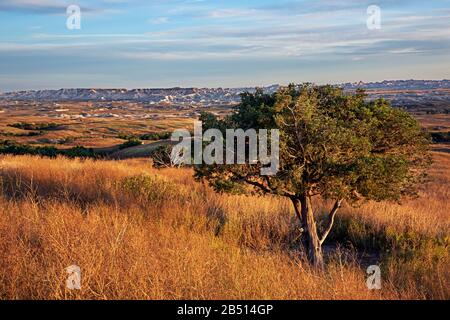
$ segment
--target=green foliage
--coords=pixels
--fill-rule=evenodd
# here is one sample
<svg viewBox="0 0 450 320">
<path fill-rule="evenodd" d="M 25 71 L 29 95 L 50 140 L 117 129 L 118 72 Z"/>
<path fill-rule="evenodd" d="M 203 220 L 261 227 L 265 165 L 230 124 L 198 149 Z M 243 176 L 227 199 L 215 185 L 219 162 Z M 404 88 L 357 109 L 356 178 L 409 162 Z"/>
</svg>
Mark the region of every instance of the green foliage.
<svg viewBox="0 0 450 320">
<path fill-rule="evenodd" d="M 66 156 L 70 158 L 96 158 L 97 156 L 92 148 L 86 148 L 82 146 L 76 146 L 76 147 L 65 150 L 60 150 L 59 153 Z"/>
<path fill-rule="evenodd" d="M 2 132 L 0 133 L 2 136 L 13 137 L 30 137 L 43 135 L 45 133 L 42 131 L 28 131 L 30 132 L 20 133 L 6 132 Z"/>
<path fill-rule="evenodd" d="M 139 139 L 144 140 L 156 141 L 159 140 L 166 140 L 170 138 L 171 137 L 171 133 L 169 132 L 159 132 L 157 133 L 152 133 L 144 134 L 139 136 Z"/>
<path fill-rule="evenodd" d="M 384 259 L 400 259 L 405 262 L 419 258 L 426 255 L 432 258 L 432 260 L 439 260 L 449 256 L 450 238 L 446 235 L 442 235 L 432 236 L 416 232 L 412 230 L 398 231 L 390 226 L 376 228 L 353 217 L 338 219 L 334 230 L 329 237 L 334 240 L 346 241 L 349 245 L 362 251 L 371 251 L 376 250 L 381 252 Z"/>
<path fill-rule="evenodd" d="M 434 132 L 430 134 L 432 135 L 433 142 L 438 143 L 446 143 L 450 142 L 450 132 Z"/>
<path fill-rule="evenodd" d="M 57 157 L 58 151 L 56 148 L 47 146 L 43 147 L 38 146 L 38 147 L 20 144 L 13 141 L 5 140 L 0 143 L 0 154 L 28 155 L 37 155 L 51 157 Z"/>
<path fill-rule="evenodd" d="M 137 139 L 136 135 L 124 133 L 119 133 L 118 136 L 119 139 L 128 140 L 133 139 Z"/>
<path fill-rule="evenodd" d="M 447 268 L 449 258 L 450 238 L 445 234 L 431 236 L 433 235 L 422 234 L 410 229 L 400 231 L 388 226 L 381 226 L 376 228 L 372 225 L 364 222 L 355 217 L 346 217 L 338 220 L 334 229 L 330 236 L 332 240 L 339 241 L 349 247 L 354 248 L 361 252 L 379 252 L 380 263 L 384 271 L 394 273 L 391 277 L 397 286 L 402 287 L 412 280 L 418 284 L 418 287 L 426 287 L 425 282 L 433 283 L 440 280 L 436 275 L 436 270 Z M 428 294 L 425 290 L 424 294 Z"/>
<path fill-rule="evenodd" d="M 138 135 L 123 133 L 119 133 L 118 137 L 119 139 L 128 140 L 146 140 L 151 141 L 166 140 L 170 138 L 171 134 L 171 132 L 154 132 L 152 133 L 148 133 L 137 136 Z"/>
<path fill-rule="evenodd" d="M 137 176 L 132 176 L 123 179 L 120 184 L 120 189 L 124 192 L 135 198 L 139 199 L 140 202 L 150 202 L 163 204 L 164 201 L 173 200 L 178 200 L 182 199 L 185 193 L 180 186 L 169 181 L 159 176 L 153 175 L 141 175 Z"/>
<path fill-rule="evenodd" d="M 255 94 L 247 93 L 243 94 L 241 103 L 232 115 L 222 120 L 210 114 L 202 114 L 204 131 L 210 128 L 242 128 L 267 129 L 276 128 L 280 130 L 280 170 L 276 176 L 260 177 L 260 165 L 197 166 L 196 171 L 197 179 L 206 178 L 217 191 L 230 192 L 258 192 L 297 197 L 304 195 L 321 195 L 325 198 L 355 201 L 364 199 L 373 200 L 398 200 L 404 195 L 414 195 L 418 183 L 423 181 L 425 170 L 430 164 L 428 135 L 422 131 L 417 121 L 405 111 L 392 108 L 388 102 L 382 99 L 368 102 L 363 91 L 358 91 L 354 94 L 346 93 L 340 88 L 332 86 L 316 86 L 310 84 L 292 85 L 280 89 L 277 93 L 269 95 L 259 90 Z M 252 188 L 241 188 L 246 184 Z"/>
<path fill-rule="evenodd" d="M 126 141 L 126 142 L 119 146 L 119 149 L 124 149 L 137 146 L 142 145 L 142 141 L 136 138 L 130 138 L 130 139 Z"/>
<path fill-rule="evenodd" d="M 8 126 L 21 129 L 24 130 L 32 130 L 36 131 L 47 130 L 53 130 L 58 128 L 60 124 L 54 123 L 29 123 L 21 122 L 19 123 L 9 124 Z"/>
<path fill-rule="evenodd" d="M 92 148 L 87 148 L 80 146 L 75 147 L 70 149 L 66 149 L 60 150 L 52 146 L 34 146 L 23 144 L 18 143 L 14 141 L 5 140 L 0 142 L 0 154 L 25 155 L 36 155 L 55 158 L 54 157 L 61 155 L 66 156 L 72 158 L 97 158 L 97 156 Z"/>
<path fill-rule="evenodd" d="M 276 96 L 264 94 L 263 89 L 257 89 L 254 94 L 246 92 L 241 94 L 241 104 L 235 109 L 235 113 L 230 117 L 230 122 L 237 124 L 239 124 L 239 128 L 246 129 L 255 128 L 253 129 L 261 128 L 270 129 L 276 127 L 275 119 L 276 111 L 274 105 L 276 101 Z"/>
<path fill-rule="evenodd" d="M 45 133 L 42 131 L 31 131 L 27 133 L 26 136 L 31 137 L 43 135 Z"/>
</svg>

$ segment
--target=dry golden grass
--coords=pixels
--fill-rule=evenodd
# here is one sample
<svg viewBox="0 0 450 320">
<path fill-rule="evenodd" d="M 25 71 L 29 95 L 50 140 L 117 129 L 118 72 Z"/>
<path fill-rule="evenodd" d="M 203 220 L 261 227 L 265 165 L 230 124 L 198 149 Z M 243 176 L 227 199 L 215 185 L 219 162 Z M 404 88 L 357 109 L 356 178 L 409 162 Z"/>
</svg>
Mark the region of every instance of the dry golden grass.
<svg viewBox="0 0 450 320">
<path fill-rule="evenodd" d="M 0 180 L 3 192 L 0 198 L 0 299 L 319 299 L 449 299 L 448 251 L 439 246 L 427 246 L 415 251 L 416 259 L 395 258 L 383 263 L 383 290 L 370 292 L 366 286 L 365 269 L 348 247 L 329 254 L 327 270 L 322 273 L 312 270 L 295 248 L 297 234 L 292 209 L 286 200 L 268 197 L 263 198 L 217 195 L 204 185 L 193 181 L 191 169 L 167 169 L 156 172 L 145 160 L 106 161 L 50 159 L 22 156 L 2 156 L 0 160 Z M 423 187 L 421 199 L 408 201 L 404 205 L 368 203 L 359 208 L 343 208 L 337 226 L 338 232 L 348 220 L 353 229 L 345 235 L 362 241 L 372 233 L 398 236 L 400 245 L 405 234 L 423 237 L 449 239 L 449 155 L 436 153 L 430 184 Z M 82 290 L 68 290 L 65 285 L 66 268 L 74 263 L 82 269 Z M 318 200 L 318 211 L 322 211 L 328 204 Z M 364 231 L 358 230 L 353 226 L 364 226 Z"/>
<path fill-rule="evenodd" d="M 112 147 L 122 144 L 124 140 L 118 138 L 119 134 L 140 135 L 155 132 L 171 131 L 181 128 L 193 128 L 192 122 L 197 118 L 192 115 L 193 110 L 189 108 L 181 109 L 169 106 L 163 107 L 150 107 L 144 103 L 118 102 L 66 102 L 57 104 L 50 102 L 8 102 L 0 101 L 0 140 L 13 140 L 21 144 L 55 145 L 59 148 L 68 148 L 78 146 L 82 146 L 90 148 L 105 148 Z M 45 130 L 34 136 L 28 136 L 30 131 L 16 128 L 9 125 L 22 122 L 27 123 L 57 123 L 60 127 L 54 130 Z M 102 114 L 113 114 L 117 117 L 101 118 Z M 210 111 L 223 111 L 220 107 L 218 110 L 214 108 Z M 152 115 L 151 119 L 142 118 Z M 106 109 L 105 105 L 111 106 Z M 86 114 L 91 115 L 86 118 Z"/>
</svg>

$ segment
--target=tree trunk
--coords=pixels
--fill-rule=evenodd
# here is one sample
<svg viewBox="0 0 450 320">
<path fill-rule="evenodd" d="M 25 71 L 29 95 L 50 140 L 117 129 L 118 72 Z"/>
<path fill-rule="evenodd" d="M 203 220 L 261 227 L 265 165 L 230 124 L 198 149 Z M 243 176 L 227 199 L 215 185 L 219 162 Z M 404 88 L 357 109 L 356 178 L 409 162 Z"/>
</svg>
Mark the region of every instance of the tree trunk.
<svg viewBox="0 0 450 320">
<path fill-rule="evenodd" d="M 314 266 L 318 268 L 323 269 L 324 265 L 323 255 L 322 251 L 321 242 L 317 232 L 317 228 L 314 217 L 310 196 L 304 195 L 300 198 L 301 206 L 301 214 L 303 227 L 305 232 L 307 236 L 307 249 L 308 257 L 310 261 Z"/>
<path fill-rule="evenodd" d="M 334 223 L 335 216 L 342 204 L 343 199 L 338 199 L 335 203 L 331 211 L 330 211 L 327 225 L 321 237 L 319 237 L 317 228 L 314 217 L 311 201 L 311 197 L 305 194 L 299 197 L 294 196 L 290 197 L 294 207 L 296 215 L 301 222 L 302 232 L 306 232 L 307 239 L 303 243 L 308 255 L 308 258 L 313 265 L 318 268 L 323 269 L 324 265 L 322 249 L 322 245 L 331 231 Z M 299 201 L 301 205 L 299 209 Z"/>
</svg>

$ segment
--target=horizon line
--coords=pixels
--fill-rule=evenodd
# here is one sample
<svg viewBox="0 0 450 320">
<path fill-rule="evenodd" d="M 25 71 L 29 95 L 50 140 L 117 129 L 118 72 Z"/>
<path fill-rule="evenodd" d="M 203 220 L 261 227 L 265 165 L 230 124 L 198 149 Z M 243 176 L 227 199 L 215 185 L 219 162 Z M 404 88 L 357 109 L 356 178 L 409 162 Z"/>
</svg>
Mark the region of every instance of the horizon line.
<svg viewBox="0 0 450 320">
<path fill-rule="evenodd" d="M 252 88 L 252 89 L 273 87 L 276 86 L 282 87 L 287 86 L 290 84 L 303 84 L 310 83 L 316 85 L 333 85 L 335 86 L 353 84 L 376 84 L 386 82 L 416 81 L 430 81 L 437 82 L 450 81 L 450 79 L 445 78 L 441 79 L 412 79 L 387 79 L 375 81 L 364 81 L 362 80 L 350 82 L 328 83 L 321 84 L 321 83 L 305 81 L 297 82 L 292 82 L 285 84 L 276 83 L 268 85 L 251 85 L 231 87 L 232 86 L 215 86 L 211 87 L 203 86 L 178 86 L 156 87 L 93 87 L 63 87 L 57 88 L 35 89 L 24 89 L 8 91 L 0 91 L 0 95 L 4 94 L 31 91 L 48 91 L 71 90 L 125 90 L 129 91 L 136 90 L 157 90 L 180 89 L 227 89 L 231 90 L 236 89 L 245 89 Z"/>
</svg>

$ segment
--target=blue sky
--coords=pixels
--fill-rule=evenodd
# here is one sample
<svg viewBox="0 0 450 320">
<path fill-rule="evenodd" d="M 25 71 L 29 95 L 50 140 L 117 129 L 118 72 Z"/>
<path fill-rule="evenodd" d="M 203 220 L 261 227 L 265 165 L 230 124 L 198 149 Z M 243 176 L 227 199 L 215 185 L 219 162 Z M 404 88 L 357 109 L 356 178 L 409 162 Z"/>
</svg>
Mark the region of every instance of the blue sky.
<svg viewBox="0 0 450 320">
<path fill-rule="evenodd" d="M 117 87 L 126 88 L 188 86 L 214 87 L 259 86 L 277 83 L 301 82 L 334 83 L 391 79 L 437 79 L 450 78 L 450 0 L 421 1 L 409 0 L 324 0 L 246 0 L 94 0 L 0 0 L 0 91 L 70 87 Z M 66 7 L 71 4 L 79 5 L 82 13 L 80 30 L 66 29 Z M 368 5 L 378 5 L 381 10 L 381 29 L 369 30 L 366 25 Z"/>
</svg>

